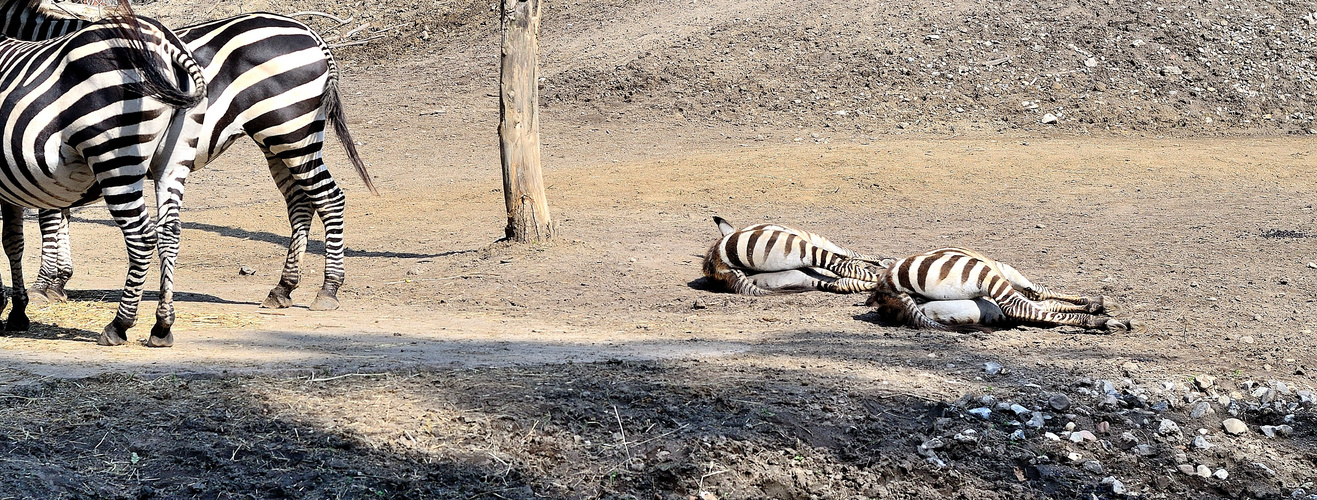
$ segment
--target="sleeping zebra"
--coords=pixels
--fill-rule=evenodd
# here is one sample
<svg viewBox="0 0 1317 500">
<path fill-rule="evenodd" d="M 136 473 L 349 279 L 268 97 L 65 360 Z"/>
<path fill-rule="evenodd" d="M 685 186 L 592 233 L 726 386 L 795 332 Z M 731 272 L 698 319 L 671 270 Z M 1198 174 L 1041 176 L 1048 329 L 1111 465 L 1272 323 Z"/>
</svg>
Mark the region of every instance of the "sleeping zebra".
<svg viewBox="0 0 1317 500">
<path fill-rule="evenodd" d="M 200 168 L 220 155 L 241 135 L 249 135 L 265 154 L 273 180 L 283 194 L 292 233 L 280 281 L 269 293 L 262 306 L 280 308 L 291 306 L 290 294 L 300 284 L 300 262 L 306 249 L 313 217 L 318 214 L 325 228 L 325 268 L 323 284 L 310 308 L 314 310 L 331 310 L 338 307 L 337 292 L 345 280 L 343 232 L 345 197 L 321 159 L 327 120 L 357 172 L 372 193 L 376 192 L 347 128 L 338 90 L 338 69 L 328 47 L 314 31 L 294 19 L 267 13 L 249 13 L 221 20 L 204 22 L 176 30 L 178 37 L 187 45 L 207 77 L 209 101 L 193 167 Z M 63 289 L 73 273 L 68 236 L 68 210 L 41 211 L 40 222 L 43 236 L 42 266 L 30 294 L 52 300 L 67 300 Z M 78 7 L 67 3 L 55 8 L 38 0 L 4 0 L 0 13 L 4 16 L 3 35 L 26 40 L 39 40 L 68 33 L 89 23 L 69 16 Z"/>
<path fill-rule="evenodd" d="M 195 147 L 206 108 L 206 84 L 200 67 L 177 37 L 154 20 L 119 15 L 87 26 L 67 36 L 39 43 L 0 38 L 0 138 L 4 159 L 0 164 L 0 211 L 3 216 L 3 245 L 10 260 L 15 302 L 5 329 L 25 330 L 29 323 L 24 310 L 29 300 L 22 286 L 22 206 L 57 209 L 89 203 L 104 196 L 111 215 L 123 233 L 129 259 L 128 273 L 116 316 L 103 331 L 97 343 L 114 346 L 126 341 L 126 330 L 134 325 L 152 253 L 158 250 L 161 263 L 160 299 L 148 346 L 172 346 L 174 314 L 172 300 L 173 274 L 181 230 L 179 213 L 185 182 L 194 165 Z M 153 181 L 159 221 L 154 225 L 146 207 L 144 184 L 149 172 Z"/>
<path fill-rule="evenodd" d="M 942 248 L 896 261 L 892 266 L 884 271 L 867 304 L 876 307 L 879 317 L 913 327 L 945 330 L 956 329 L 957 325 L 979 325 L 988 326 L 1018 323 L 1054 326 L 1065 325 L 1104 330 L 1125 331 L 1131 328 L 1130 322 L 1097 315 L 1106 311 L 1109 302 L 1103 297 L 1090 298 L 1057 293 L 1030 282 L 1011 266 L 987 258 L 977 252 L 959 248 Z"/>
<path fill-rule="evenodd" d="M 865 255 L 839 246 L 823 237 L 809 232 L 774 224 L 756 224 L 738 230 L 724 219 L 714 216 L 714 221 L 724 236 L 709 249 L 703 264 L 704 275 L 732 292 L 755 296 L 816 290 L 838 293 L 851 293 L 870 290 L 876 287 L 879 277 L 866 267 L 865 262 L 879 265 L 892 260 Z"/>
</svg>

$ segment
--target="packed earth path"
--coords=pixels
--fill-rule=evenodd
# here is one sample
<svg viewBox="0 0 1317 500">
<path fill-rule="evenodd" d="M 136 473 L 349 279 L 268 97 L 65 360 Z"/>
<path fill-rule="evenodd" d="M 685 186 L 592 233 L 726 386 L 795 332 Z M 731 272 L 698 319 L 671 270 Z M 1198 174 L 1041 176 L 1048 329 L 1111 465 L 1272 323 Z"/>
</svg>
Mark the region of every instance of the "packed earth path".
<svg viewBox="0 0 1317 500">
<path fill-rule="evenodd" d="M 891 105 L 885 113 L 829 103 L 866 85 L 900 85 L 904 57 L 878 57 L 891 67 L 873 78 L 808 69 L 850 64 L 861 38 L 832 36 L 857 19 L 833 2 L 808 2 L 821 18 L 794 22 L 782 2 L 546 4 L 543 129 L 544 177 L 559 239 L 536 247 L 498 243 L 506 223 L 497 150 L 496 31 L 490 4 L 451 2 L 397 7 L 299 2 L 294 6 L 221 4 L 206 13 L 158 1 L 141 12 L 179 20 L 250 10 L 320 10 L 386 28 L 389 15 L 407 20 L 393 35 L 338 51 L 349 126 L 382 195 L 370 196 L 332 140 L 326 161 L 347 193 L 347 277 L 336 312 L 307 309 L 321 278 L 323 244 L 317 231 L 289 309 L 258 307 L 279 276 L 289 233 L 283 203 L 256 148 L 244 141 L 192 177 L 184 204 L 174 348 L 97 347 L 95 336 L 112 315 L 126 260 L 119 233 L 101 205 L 76 210 L 71 231 L 76 270 L 68 303 L 32 306 L 33 328 L 0 338 L 1 496 L 38 498 L 789 498 L 1308 498 L 1317 493 L 1317 382 L 1317 213 L 1317 143 L 1311 134 L 1312 79 L 1281 71 L 1286 104 L 1241 97 L 1235 114 L 1205 122 L 1198 107 L 1220 105 L 1206 95 L 1185 110 L 1157 108 L 1160 117 L 1184 111 L 1192 126 L 1171 119 L 1070 121 L 1081 105 L 1051 124 L 1014 94 L 940 112 L 941 100 L 869 97 Z M 819 293 L 746 298 L 709 289 L 699 266 L 718 234 L 714 214 L 739 226 L 772 221 L 807 229 L 862 252 L 899 257 L 953 244 L 978 250 L 1057 290 L 1112 297 L 1139 329 L 1104 335 L 1073 328 L 1020 328 L 968 335 L 880 325 L 861 296 Z M 1214 33 L 1252 23 L 1301 37 L 1262 51 L 1281 60 L 1312 49 L 1311 7 L 1210 3 Z M 1045 11 L 1063 42 L 1117 38 L 1069 32 L 1088 13 L 1169 31 L 1193 10 L 1153 23 L 1157 10 L 1110 4 Z M 932 4 L 893 29 L 918 33 L 925 44 L 957 42 L 959 17 L 983 14 L 978 3 L 944 9 Z M 767 44 L 787 35 L 838 42 L 763 60 L 726 39 Z M 775 98 L 812 80 L 837 82 L 824 102 L 799 95 L 803 108 L 748 105 L 740 97 Z M 1010 3 L 995 22 L 967 24 L 988 32 L 1030 26 L 1038 5 Z M 757 63 L 782 80 L 760 88 L 741 88 Z M 1056 63 L 1043 52 L 1014 56 L 1018 72 Z M 1147 109 L 1143 94 L 1107 90 L 1108 102 Z M 1181 38 L 1138 32 L 1137 38 L 1179 54 Z M 1065 83 L 1027 101 L 1080 100 Z M 34 276 L 40 239 L 29 222 L 26 267 Z M 1126 74 L 1112 69 L 1104 85 L 1126 85 Z M 1112 20 L 1093 29 L 1138 30 Z"/>
</svg>

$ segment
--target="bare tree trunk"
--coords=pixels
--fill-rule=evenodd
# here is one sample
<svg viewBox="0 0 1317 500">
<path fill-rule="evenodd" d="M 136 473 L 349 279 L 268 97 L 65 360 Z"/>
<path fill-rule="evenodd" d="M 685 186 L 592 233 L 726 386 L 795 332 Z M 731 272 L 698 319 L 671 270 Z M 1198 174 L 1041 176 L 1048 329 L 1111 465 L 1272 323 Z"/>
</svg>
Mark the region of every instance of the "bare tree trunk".
<svg viewBox="0 0 1317 500">
<path fill-rule="evenodd" d="M 557 227 L 549 212 L 541 173 L 538 111 L 538 36 L 540 25 L 541 0 L 501 0 L 503 33 L 501 61 L 500 125 L 499 129 L 504 190 L 508 221 L 505 231 L 507 239 L 523 243 L 544 242 L 552 239 Z"/>
</svg>

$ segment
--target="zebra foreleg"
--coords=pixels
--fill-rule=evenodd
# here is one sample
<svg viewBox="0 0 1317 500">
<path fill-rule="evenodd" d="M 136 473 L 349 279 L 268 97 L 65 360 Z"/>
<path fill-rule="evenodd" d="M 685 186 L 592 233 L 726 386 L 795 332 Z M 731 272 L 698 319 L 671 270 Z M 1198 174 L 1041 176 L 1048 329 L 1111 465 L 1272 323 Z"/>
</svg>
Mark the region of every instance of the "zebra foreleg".
<svg viewBox="0 0 1317 500">
<path fill-rule="evenodd" d="M 30 297 L 37 302 L 65 302 L 69 300 L 64 289 L 74 273 L 71 255 L 71 248 L 69 236 L 69 209 L 42 209 L 37 211 L 42 238 L 41 267 L 32 287 L 27 290 Z"/>
<path fill-rule="evenodd" d="M 4 250 L 8 258 L 11 271 L 13 302 L 13 306 L 4 326 L 5 331 L 27 331 L 30 326 L 30 321 L 26 313 L 26 308 L 28 304 L 28 295 L 24 286 L 25 281 L 22 268 L 22 258 L 24 249 L 23 228 L 23 208 L 5 203 L 0 205 L 0 218 L 3 218 L 3 227 L 0 231 L 2 235 Z M 4 304 L 4 297 L 0 292 L 0 309 Z"/>
<path fill-rule="evenodd" d="M 1128 331 L 1131 327 L 1130 322 L 1097 316 L 1085 313 L 1067 313 L 1050 311 L 1027 299 L 1024 295 L 1017 292 L 1013 292 L 1002 300 L 994 299 L 1006 316 L 1020 322 L 1056 326 L 1060 325 L 1081 327 L 1086 329 L 1105 330 L 1116 332 Z"/>
<path fill-rule="evenodd" d="M 1092 314 L 1099 314 L 1105 312 L 1114 312 L 1107 309 L 1115 309 L 1108 299 L 1103 296 L 1094 298 L 1068 294 L 1051 290 L 1045 286 L 1032 283 L 1017 270 L 1008 264 L 997 260 L 997 270 L 1010 282 L 1013 287 L 1031 301 L 1040 302 L 1051 300 L 1072 304 L 1081 307 L 1069 308 L 1059 304 L 1052 310 L 1058 312 L 1082 312 Z"/>
</svg>

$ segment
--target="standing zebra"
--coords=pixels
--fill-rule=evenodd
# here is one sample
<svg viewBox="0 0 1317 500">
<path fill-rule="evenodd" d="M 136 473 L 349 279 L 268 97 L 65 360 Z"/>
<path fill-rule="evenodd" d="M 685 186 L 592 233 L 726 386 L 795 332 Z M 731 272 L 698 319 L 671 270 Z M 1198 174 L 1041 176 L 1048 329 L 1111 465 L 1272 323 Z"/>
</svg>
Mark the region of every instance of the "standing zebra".
<svg viewBox="0 0 1317 500">
<path fill-rule="evenodd" d="M 314 310 L 332 310 L 338 308 L 337 292 L 345 280 L 343 231 L 345 198 L 322 159 L 326 122 L 330 123 L 360 177 L 372 193 L 377 193 L 350 135 L 338 92 L 338 69 L 326 44 L 313 30 L 292 18 L 266 13 L 252 13 L 188 26 L 175 31 L 204 69 L 208 86 L 209 103 L 196 153 L 195 169 L 213 161 L 241 135 L 249 135 L 263 151 L 273 178 L 284 197 L 292 233 L 280 281 L 263 302 L 262 307 L 283 308 L 291 306 L 290 293 L 299 286 L 301 260 L 305 252 L 314 215 L 319 215 L 325 229 L 325 280 L 310 308 Z M 43 239 L 41 271 L 30 293 L 54 300 L 67 300 L 63 289 L 73 272 L 68 235 L 68 210 L 40 212 Z M 4 15 L 3 34 L 30 40 L 62 34 L 86 24 L 57 9 L 42 6 L 39 0 L 4 0 L 0 13 Z"/>
<path fill-rule="evenodd" d="M 879 278 L 865 267 L 865 262 L 883 265 L 884 259 L 865 255 L 842 247 L 817 234 L 776 224 L 756 224 L 738 230 L 724 219 L 715 215 L 714 220 L 724 236 L 710 248 L 703 265 L 704 276 L 721 284 L 728 290 L 746 295 L 761 295 L 818 290 L 840 293 L 850 293 L 871 290 L 876 286 Z"/>
<path fill-rule="evenodd" d="M 895 319 L 912 327 L 948 330 L 959 324 L 985 324 L 1006 322 L 1079 326 L 1084 328 L 1123 331 L 1129 330 L 1132 323 L 1095 315 L 1104 311 L 1105 299 L 1080 297 L 1055 293 L 1033 284 L 1008 265 L 987 258 L 976 252 L 958 248 L 943 248 L 899 260 L 883 272 L 880 282 L 866 304 L 878 307 L 878 316 L 887 319 Z"/>
<path fill-rule="evenodd" d="M 7 329 L 27 329 L 25 310 L 28 298 L 22 287 L 21 255 L 23 250 L 21 206 L 55 209 L 87 204 L 103 196 L 115 222 L 123 232 L 130 264 L 116 317 L 104 329 L 97 343 L 114 346 L 127 341 L 127 329 L 134 325 L 152 252 L 158 249 L 161 262 L 160 300 L 147 346 L 170 346 L 173 341 L 172 277 L 181 233 L 179 213 L 186 178 L 192 169 L 198 135 L 206 109 L 206 83 L 200 67 L 179 39 L 157 22 L 130 16 L 117 16 L 87 26 L 67 36 L 43 42 L 28 42 L 0 37 L 0 151 L 5 159 L 0 165 L 0 211 L 3 215 L 3 244 L 9 258 L 14 282 L 14 306 Z M 153 180 L 159 221 L 154 225 L 145 205 L 144 184 L 149 173 Z"/>
</svg>

